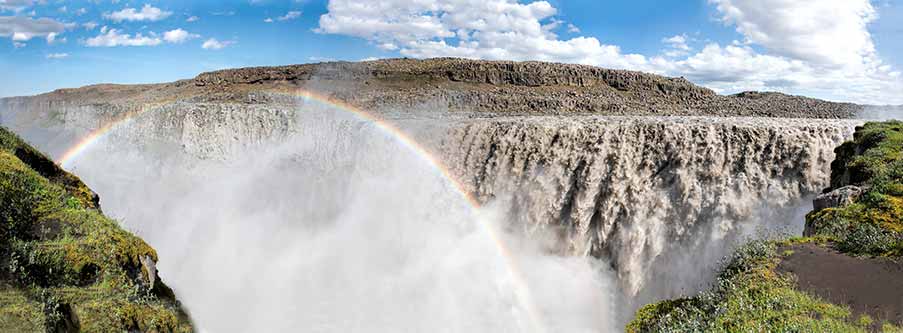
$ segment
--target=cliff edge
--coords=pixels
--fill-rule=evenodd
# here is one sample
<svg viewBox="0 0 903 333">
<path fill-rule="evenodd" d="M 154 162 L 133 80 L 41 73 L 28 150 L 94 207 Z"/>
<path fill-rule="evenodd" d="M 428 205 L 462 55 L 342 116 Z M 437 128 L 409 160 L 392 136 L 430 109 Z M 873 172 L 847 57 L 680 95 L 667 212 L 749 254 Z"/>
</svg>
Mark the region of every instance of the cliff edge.
<svg viewBox="0 0 903 333">
<path fill-rule="evenodd" d="M 147 243 L 119 227 L 118 223 L 104 216 L 99 209 L 97 196 L 76 177 L 66 172 L 6 129 L 0 127 L 0 331 L 7 332 L 116 332 L 191 332 L 190 320 L 170 289 L 161 280 L 156 270 L 157 254 Z"/>
</svg>

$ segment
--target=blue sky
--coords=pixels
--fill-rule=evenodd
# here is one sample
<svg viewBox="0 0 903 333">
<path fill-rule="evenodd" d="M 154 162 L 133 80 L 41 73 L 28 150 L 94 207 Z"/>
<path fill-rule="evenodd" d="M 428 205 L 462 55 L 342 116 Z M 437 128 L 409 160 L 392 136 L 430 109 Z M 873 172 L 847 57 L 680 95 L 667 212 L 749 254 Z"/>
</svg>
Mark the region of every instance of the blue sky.
<svg viewBox="0 0 903 333">
<path fill-rule="evenodd" d="M 903 0 L 831 0 L 809 1 L 777 0 L 642 0 L 624 1 L 560 0 L 538 1 L 492 0 L 438 0 L 361 2 L 348 0 L 119 1 L 103 0 L 0 0 L 0 70 L 9 78 L 0 82 L 0 96 L 25 95 L 97 83 L 136 83 L 163 82 L 193 77 L 201 72 L 223 68 L 392 57 L 460 56 L 469 58 L 558 61 L 647 71 L 672 76 L 683 76 L 725 94 L 748 90 L 773 90 L 845 101 L 903 103 L 903 91 L 899 71 L 903 64 Z"/>
</svg>

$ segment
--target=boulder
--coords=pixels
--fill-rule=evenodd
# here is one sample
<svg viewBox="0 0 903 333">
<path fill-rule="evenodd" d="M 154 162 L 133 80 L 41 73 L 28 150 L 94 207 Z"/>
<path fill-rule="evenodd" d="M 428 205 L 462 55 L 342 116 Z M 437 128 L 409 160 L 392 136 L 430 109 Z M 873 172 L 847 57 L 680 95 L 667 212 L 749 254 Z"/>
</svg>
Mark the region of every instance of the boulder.
<svg viewBox="0 0 903 333">
<path fill-rule="evenodd" d="M 854 202 L 864 193 L 864 189 L 852 185 L 848 185 L 820 195 L 813 202 L 815 211 L 817 211 L 828 208 L 840 207 Z"/>
</svg>

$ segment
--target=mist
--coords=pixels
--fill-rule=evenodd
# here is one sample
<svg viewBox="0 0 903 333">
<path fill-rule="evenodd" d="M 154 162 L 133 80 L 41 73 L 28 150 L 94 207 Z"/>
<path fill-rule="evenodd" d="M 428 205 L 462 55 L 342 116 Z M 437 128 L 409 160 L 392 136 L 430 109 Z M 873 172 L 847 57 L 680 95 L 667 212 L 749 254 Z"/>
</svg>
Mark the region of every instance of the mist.
<svg viewBox="0 0 903 333">
<path fill-rule="evenodd" d="M 875 121 L 898 120 L 903 120 L 903 106 L 866 106 L 858 115 L 859 119 Z"/>
<path fill-rule="evenodd" d="M 428 107 L 407 112 L 382 111 L 393 123 L 444 160 L 473 193 L 482 193 L 485 206 L 473 208 L 434 164 L 375 123 L 297 100 L 298 109 L 200 110 L 177 104 L 143 114 L 118 126 L 65 166 L 100 194 L 103 210 L 158 249 L 160 275 L 176 292 L 201 330 L 213 332 L 279 331 L 473 331 L 620 332 L 640 306 L 667 298 L 691 296 L 711 285 L 725 255 L 750 239 L 802 234 L 804 214 L 811 210 L 811 196 L 822 187 L 834 148 L 858 121 L 828 126 L 815 121 L 781 122 L 788 128 L 755 143 L 742 135 L 761 135 L 759 121 L 693 117 L 667 118 L 570 117 L 563 119 L 497 116 L 486 120 Z M 105 125 L 105 111 L 84 109 L 67 114 L 63 125 L 42 119 L 39 113 L 8 113 L 2 122 L 53 156 L 59 156 L 90 129 Z M 610 230 L 575 231 L 576 214 L 561 220 L 562 207 L 554 205 L 577 178 L 594 183 L 579 188 L 629 195 L 572 205 L 586 211 L 599 209 Z M 747 164 L 744 158 L 722 160 L 714 170 L 706 161 L 723 159 L 718 149 L 735 150 L 773 146 Z M 641 128 L 662 129 L 662 136 L 612 142 L 593 137 L 615 132 L 621 137 Z M 580 175 L 564 165 L 616 155 L 618 163 L 598 163 Z M 670 144 L 694 131 L 708 134 L 698 143 Z M 570 146 L 549 148 L 543 142 L 560 134 Z M 650 145 L 665 145 L 660 152 L 637 154 Z M 541 162 L 532 170 L 519 157 Z M 657 176 L 666 167 L 679 178 Z"/>
<path fill-rule="evenodd" d="M 619 330 L 615 319 L 616 283 L 608 263 L 589 257 L 565 257 L 546 251 L 553 238 L 540 232 L 524 234 L 509 226 L 495 204 L 472 208 L 435 166 L 377 126 L 334 111 L 307 109 L 299 113 L 297 133 L 277 144 L 259 146 L 224 160 L 198 160 L 182 154 L 178 146 L 165 143 L 126 146 L 114 132 L 67 167 L 101 195 L 103 210 L 148 241 L 159 253 L 161 278 L 174 289 L 202 331 L 217 332 L 277 331 L 354 332 L 474 331 L 479 332 L 591 332 Z M 490 234 L 495 232 L 510 252 L 502 252 Z M 130 131 L 127 125 L 116 131 Z"/>
</svg>

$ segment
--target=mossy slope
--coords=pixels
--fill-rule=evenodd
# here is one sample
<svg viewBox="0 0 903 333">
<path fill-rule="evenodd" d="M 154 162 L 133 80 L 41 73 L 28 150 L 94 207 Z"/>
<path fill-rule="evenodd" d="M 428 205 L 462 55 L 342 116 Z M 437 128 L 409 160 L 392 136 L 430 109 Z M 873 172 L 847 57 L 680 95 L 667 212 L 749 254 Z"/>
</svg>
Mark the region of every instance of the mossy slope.
<svg viewBox="0 0 903 333">
<path fill-rule="evenodd" d="M 838 207 L 833 207 L 811 212 L 807 217 L 807 233 L 830 238 L 837 242 L 837 250 L 854 255 L 876 255 L 898 257 L 903 255 L 903 122 L 891 121 L 880 123 L 868 123 L 857 129 L 853 141 L 847 142 L 836 149 L 837 158 L 832 164 L 832 178 L 830 191 L 847 186 L 855 186 L 863 189 L 863 193 L 851 203 Z"/>
<path fill-rule="evenodd" d="M 98 209 L 98 197 L 76 177 L 64 171 L 43 155 L 5 129 L 0 128 L 0 331 L 28 332 L 33 331 L 69 332 L 74 331 L 97 332 L 140 331 L 151 332 L 192 332 L 190 320 L 175 298 L 171 290 L 157 278 L 153 262 L 157 260 L 156 252 L 141 239 L 120 228 L 116 222 L 105 217 Z"/>
<path fill-rule="evenodd" d="M 811 243 L 833 248 L 848 255 L 865 255 L 899 257 L 903 246 L 903 135 L 903 122 L 893 121 L 880 123 L 869 123 L 857 129 L 854 140 L 846 143 L 836 149 L 837 159 L 832 165 L 832 182 L 829 191 L 851 185 L 863 188 L 862 194 L 851 202 L 839 207 L 833 207 L 811 212 L 807 217 L 807 232 L 814 237 L 777 241 L 755 241 L 738 250 L 726 263 L 712 289 L 701 293 L 695 297 L 663 301 L 642 307 L 627 328 L 628 332 L 863 332 L 877 329 L 889 332 L 903 332 L 900 328 L 888 323 L 878 324 L 868 317 L 855 318 L 847 307 L 833 304 L 799 290 L 792 274 L 780 273 L 776 268 L 783 258 L 792 254 L 782 252 L 800 243 Z"/>
</svg>

